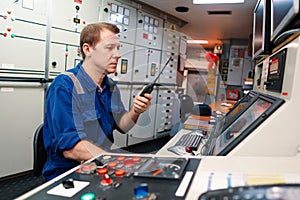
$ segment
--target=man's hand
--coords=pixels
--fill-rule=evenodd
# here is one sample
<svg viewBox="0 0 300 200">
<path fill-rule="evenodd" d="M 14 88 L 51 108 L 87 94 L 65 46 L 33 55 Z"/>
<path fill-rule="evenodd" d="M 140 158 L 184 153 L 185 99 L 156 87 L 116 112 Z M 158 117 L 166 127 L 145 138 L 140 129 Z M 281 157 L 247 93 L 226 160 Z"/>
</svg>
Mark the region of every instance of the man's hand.
<svg viewBox="0 0 300 200">
<path fill-rule="evenodd" d="M 152 95 L 147 93 L 145 93 L 143 97 L 139 95 L 136 96 L 133 103 L 133 109 L 136 114 L 140 114 L 144 112 L 148 109 L 151 104 Z"/>
</svg>

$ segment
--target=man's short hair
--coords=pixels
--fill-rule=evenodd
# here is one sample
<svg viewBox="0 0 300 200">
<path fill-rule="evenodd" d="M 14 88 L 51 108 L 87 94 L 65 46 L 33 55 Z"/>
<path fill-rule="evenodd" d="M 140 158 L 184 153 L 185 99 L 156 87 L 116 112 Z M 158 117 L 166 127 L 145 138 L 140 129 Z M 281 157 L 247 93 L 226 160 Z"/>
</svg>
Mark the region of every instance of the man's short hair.
<svg viewBox="0 0 300 200">
<path fill-rule="evenodd" d="M 101 40 L 101 31 L 103 31 L 105 29 L 117 34 L 120 32 L 119 28 L 115 25 L 110 23 L 102 22 L 98 22 L 100 23 L 96 23 L 90 24 L 83 28 L 80 35 L 80 47 L 83 60 L 85 59 L 85 55 L 82 48 L 84 43 L 86 43 L 93 47 L 95 47 L 97 43 Z"/>
</svg>

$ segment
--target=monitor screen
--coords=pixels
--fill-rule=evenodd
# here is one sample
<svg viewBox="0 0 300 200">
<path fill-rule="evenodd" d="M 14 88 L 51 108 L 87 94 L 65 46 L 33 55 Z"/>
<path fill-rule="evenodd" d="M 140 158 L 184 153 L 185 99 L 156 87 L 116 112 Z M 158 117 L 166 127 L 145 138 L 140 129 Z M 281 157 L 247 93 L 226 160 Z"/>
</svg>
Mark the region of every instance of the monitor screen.
<svg viewBox="0 0 300 200">
<path fill-rule="evenodd" d="M 237 102 L 235 104 L 226 115 L 224 119 L 225 121 L 223 125 L 223 126 L 222 130 L 226 129 L 240 114 L 241 116 L 241 114 L 248 106 L 252 104 L 252 103 L 255 99 L 257 97 L 257 93 L 253 91 L 251 91 L 248 93 L 242 98 Z"/>
<path fill-rule="evenodd" d="M 234 105 L 230 110 L 223 118 L 219 119 L 215 125 L 213 127 L 209 134 L 208 140 L 206 142 L 202 151 L 201 152 L 202 155 L 211 155 L 212 149 L 212 144 L 214 144 L 216 138 L 232 123 L 248 108 L 258 96 L 258 93 L 254 91 L 251 91 L 248 93 L 242 98 L 237 102 Z"/>
<path fill-rule="evenodd" d="M 253 58 L 255 58 L 268 54 L 270 50 L 270 29 L 271 25 L 270 16 L 270 10 L 271 4 L 270 6 L 270 1 L 266 0 L 258 0 L 258 1 L 254 10 L 253 29 L 253 44 L 252 51 Z"/>
<path fill-rule="evenodd" d="M 271 40 L 274 41 L 279 34 L 285 29 L 294 17 L 298 14 L 299 10 L 298 11 L 299 5 L 295 4 L 299 4 L 299 0 L 272 0 L 271 9 L 272 21 Z"/>
<path fill-rule="evenodd" d="M 214 144 L 213 150 L 211 152 L 212 155 L 226 155 L 237 145 L 245 138 L 258 126 L 275 110 L 284 102 L 283 100 L 278 98 L 272 97 L 268 97 L 265 95 L 260 94 L 258 98 L 232 123 L 215 139 Z"/>
</svg>

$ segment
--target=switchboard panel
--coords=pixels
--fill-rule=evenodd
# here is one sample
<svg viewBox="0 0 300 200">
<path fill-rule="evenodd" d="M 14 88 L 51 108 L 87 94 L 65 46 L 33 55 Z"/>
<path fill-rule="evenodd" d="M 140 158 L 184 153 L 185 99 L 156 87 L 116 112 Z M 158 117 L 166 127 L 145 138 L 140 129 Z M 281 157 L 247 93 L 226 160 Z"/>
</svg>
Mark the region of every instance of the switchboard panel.
<svg viewBox="0 0 300 200">
<path fill-rule="evenodd" d="M 135 53 L 135 57 L 133 73 L 133 81 L 138 82 L 153 82 L 159 73 L 160 67 L 160 61 L 161 51 L 153 49 L 142 47 L 136 47 Z"/>
<path fill-rule="evenodd" d="M 127 82 L 128 84 L 132 81 L 133 65 L 134 47 L 134 45 L 125 43 L 121 43 L 121 46 L 119 50 L 121 57 L 119 60 L 116 71 L 115 73 L 110 75 L 111 78 L 116 81 Z"/>
<path fill-rule="evenodd" d="M 100 0 L 100 21 L 110 22 L 111 23 L 116 24 L 120 30 L 120 35 L 119 33 L 120 41 L 131 43 L 135 43 L 136 27 L 137 29 L 136 24 L 137 24 L 136 19 L 137 11 L 136 6 L 132 1 L 131 6 L 130 6 L 120 2 L 111 0 L 113 1 L 102 0 L 101 2 Z"/>
<path fill-rule="evenodd" d="M 76 3 L 73 1 L 60 1 L 56 0 L 52 1 L 51 18 L 50 48 L 50 53 L 49 68 L 50 72 L 62 72 L 66 70 L 74 67 L 77 62 L 81 59 L 80 47 L 79 46 L 80 31 L 88 24 L 98 22 L 99 17 L 98 12 L 98 1 L 95 0 L 91 1 L 84 1 L 80 3 Z"/>
<path fill-rule="evenodd" d="M 149 48 L 160 49 L 162 48 L 163 28 L 163 19 L 154 16 L 145 12 L 141 11 L 138 12 L 137 23 L 137 27 L 136 44 L 139 45 L 149 47 Z"/>
<path fill-rule="evenodd" d="M 155 137 L 160 137 L 164 135 L 168 134 L 171 129 L 173 124 L 173 120 L 172 115 L 174 106 L 175 94 L 175 89 L 173 86 L 169 87 L 164 86 L 163 88 L 162 85 L 158 91 L 157 102 L 157 111 L 155 119 L 156 119 L 155 127 L 155 131 L 156 133 Z"/>
<path fill-rule="evenodd" d="M 44 70 L 46 32 L 47 12 L 47 0 L 42 0 L 37 2 L 33 5 L 22 1 L 5 1 L 1 2 L 0 15 L 1 22 L 0 25 L 0 33 L 1 53 L 0 68 L 3 69 L 21 70 L 31 71 L 26 76 L 35 76 L 37 71 Z M 16 57 L 20 57 L 21 55 L 23 59 L 16 59 Z M 27 50 L 30 46 L 30 51 Z"/>
</svg>

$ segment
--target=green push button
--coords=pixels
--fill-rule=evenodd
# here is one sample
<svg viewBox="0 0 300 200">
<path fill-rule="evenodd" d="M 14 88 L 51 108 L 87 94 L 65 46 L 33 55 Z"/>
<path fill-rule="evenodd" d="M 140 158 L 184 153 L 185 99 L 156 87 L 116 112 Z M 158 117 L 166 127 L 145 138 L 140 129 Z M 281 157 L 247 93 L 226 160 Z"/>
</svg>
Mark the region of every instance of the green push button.
<svg viewBox="0 0 300 200">
<path fill-rule="evenodd" d="M 95 194 L 93 193 L 85 193 L 87 194 L 83 194 L 80 199 L 83 200 L 95 200 Z"/>
</svg>

